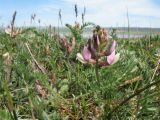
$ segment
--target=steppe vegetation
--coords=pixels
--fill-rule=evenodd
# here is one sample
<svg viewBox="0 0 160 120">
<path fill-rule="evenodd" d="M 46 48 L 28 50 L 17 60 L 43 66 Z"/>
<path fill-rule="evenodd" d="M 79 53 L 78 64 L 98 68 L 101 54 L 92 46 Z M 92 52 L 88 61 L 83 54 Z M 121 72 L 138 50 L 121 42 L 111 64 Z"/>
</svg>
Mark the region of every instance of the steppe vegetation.
<svg viewBox="0 0 160 120">
<path fill-rule="evenodd" d="M 59 28 L 50 26 L 43 29 L 31 27 L 27 28 L 19 28 L 15 26 L 16 18 L 16 11 L 14 14 L 10 26 L 0 31 L 0 114 L 0 120 L 19 120 L 28 119 L 37 120 L 35 119 L 44 120 L 95 120 L 99 119 L 105 120 L 109 119 L 116 120 L 123 120 L 127 119 L 136 120 L 156 120 L 160 119 L 160 46 L 160 36 L 149 34 L 143 37 L 134 39 L 130 38 L 118 38 L 115 29 L 108 31 L 107 29 L 86 21 L 85 19 L 85 10 L 82 14 L 82 23 L 75 22 L 73 25 L 65 24 L 70 34 L 61 36 Z M 92 29 L 92 37 L 90 38 L 83 37 L 84 30 L 89 27 Z M 59 23 L 61 23 L 61 11 L 59 14 Z M 76 18 L 78 16 L 76 5 L 75 7 Z M 36 15 L 32 15 L 31 20 L 35 19 Z"/>
</svg>

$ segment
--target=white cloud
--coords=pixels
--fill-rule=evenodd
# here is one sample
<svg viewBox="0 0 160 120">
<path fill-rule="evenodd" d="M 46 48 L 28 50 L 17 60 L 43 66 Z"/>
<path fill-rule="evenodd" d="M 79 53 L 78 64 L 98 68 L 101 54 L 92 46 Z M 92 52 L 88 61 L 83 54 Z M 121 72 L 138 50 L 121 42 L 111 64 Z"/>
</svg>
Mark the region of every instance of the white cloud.
<svg viewBox="0 0 160 120">
<path fill-rule="evenodd" d="M 160 19 L 160 12 L 160 8 L 154 4 L 152 0 L 63 0 L 66 2 L 73 4 L 78 4 L 79 7 L 83 7 L 85 5 L 89 12 L 86 17 L 87 20 L 92 21 L 98 24 L 100 24 L 106 26 L 123 26 L 127 24 L 127 9 L 128 7 L 128 11 L 130 20 L 130 25 L 132 26 L 136 26 L 138 25 L 144 27 L 149 27 L 151 21 L 152 25 L 151 27 L 160 27 L 160 22 L 158 26 L 157 25 L 157 19 Z M 155 21 L 155 25 L 154 23 Z"/>
<path fill-rule="evenodd" d="M 74 4 L 77 4 L 79 9 L 79 13 L 83 13 L 83 7 L 85 6 L 87 11 L 86 13 L 85 20 L 91 22 L 93 22 L 100 25 L 105 26 L 111 27 L 112 26 L 127 26 L 127 9 L 128 7 L 129 18 L 131 27 L 160 27 L 160 7 L 156 5 L 153 1 L 154 0 L 61 0 L 55 1 L 51 0 L 47 0 L 46 4 L 41 5 L 37 6 L 35 4 L 35 8 L 31 8 L 26 10 L 21 9 L 18 11 L 17 18 L 17 24 L 22 25 L 24 25 L 23 24 L 25 20 L 27 25 L 31 24 L 30 23 L 30 16 L 32 13 L 36 13 L 38 18 L 40 18 L 42 22 L 46 24 L 47 25 L 51 24 L 53 25 L 57 25 L 58 17 L 58 13 L 59 9 L 62 9 L 62 15 L 63 23 L 72 23 L 75 21 L 74 8 Z M 0 17 L 1 15 L 3 17 L 0 19 L 1 23 L 2 21 L 8 24 L 12 16 L 12 13 L 6 12 L 9 14 L 0 13 Z M 81 21 L 81 16 L 79 16 L 78 20 Z"/>
</svg>

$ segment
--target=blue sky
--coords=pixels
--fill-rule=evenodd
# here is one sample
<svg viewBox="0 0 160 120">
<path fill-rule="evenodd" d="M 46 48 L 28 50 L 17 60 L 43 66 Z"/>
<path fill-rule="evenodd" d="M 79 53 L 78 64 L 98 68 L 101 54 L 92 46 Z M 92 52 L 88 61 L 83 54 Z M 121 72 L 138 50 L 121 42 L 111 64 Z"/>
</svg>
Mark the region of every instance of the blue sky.
<svg viewBox="0 0 160 120">
<path fill-rule="evenodd" d="M 66 23 L 72 23 L 76 20 L 74 10 L 74 4 L 78 4 L 79 14 L 78 21 L 81 22 L 81 14 L 83 11 L 83 7 L 86 6 L 86 15 L 85 17 L 86 21 L 94 22 L 94 23 L 107 27 L 116 27 L 127 26 L 127 9 L 128 9 L 130 24 L 131 27 L 159 27 L 160 29 L 160 0 L 0 0 L 0 25 L 5 25 L 5 26 L 9 24 L 12 18 L 12 15 L 15 10 L 17 11 L 16 25 L 18 26 L 27 25 L 31 25 L 30 22 L 30 18 L 31 14 L 35 13 L 36 15 L 36 21 L 41 20 L 41 25 L 43 26 L 48 25 L 52 25 L 57 26 L 58 22 L 58 12 L 60 8 L 62 11 L 62 15 L 63 25 Z M 36 23 L 32 23 L 32 25 L 38 25 L 38 22 L 34 22 Z"/>
</svg>

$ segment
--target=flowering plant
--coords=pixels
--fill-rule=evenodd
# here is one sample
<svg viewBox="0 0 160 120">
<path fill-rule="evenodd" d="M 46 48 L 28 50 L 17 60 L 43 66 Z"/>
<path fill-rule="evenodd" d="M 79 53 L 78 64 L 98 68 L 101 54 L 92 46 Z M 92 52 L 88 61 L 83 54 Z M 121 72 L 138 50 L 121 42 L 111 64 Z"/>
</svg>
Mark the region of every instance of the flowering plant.
<svg viewBox="0 0 160 120">
<path fill-rule="evenodd" d="M 116 55 L 116 51 L 117 43 L 115 40 L 110 43 L 108 32 L 106 29 L 103 29 L 99 27 L 101 26 L 97 26 L 93 31 L 93 36 L 90 40 L 89 38 L 87 45 L 85 45 L 81 53 L 77 53 L 77 59 L 81 62 L 85 64 L 87 63 L 92 64 L 97 64 L 98 62 L 98 66 L 101 67 L 111 65 L 116 63 L 119 59 L 120 54 L 118 52 Z"/>
<path fill-rule="evenodd" d="M 9 36 L 13 38 L 17 36 L 17 35 L 21 33 L 21 30 L 14 27 L 12 27 L 8 26 L 5 30 L 5 33 L 9 35 Z"/>
<path fill-rule="evenodd" d="M 68 41 L 67 38 L 61 38 L 60 41 L 59 41 L 62 48 L 63 49 L 67 52 L 68 55 L 71 54 L 75 47 L 76 41 L 74 37 L 73 37 L 71 42 Z"/>
</svg>

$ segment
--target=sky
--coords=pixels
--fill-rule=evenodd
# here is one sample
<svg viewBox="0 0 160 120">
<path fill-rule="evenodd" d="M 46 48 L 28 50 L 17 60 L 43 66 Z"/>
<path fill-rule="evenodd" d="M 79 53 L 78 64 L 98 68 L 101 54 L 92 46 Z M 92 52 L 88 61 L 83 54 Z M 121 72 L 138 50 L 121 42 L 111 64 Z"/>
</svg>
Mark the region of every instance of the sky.
<svg viewBox="0 0 160 120">
<path fill-rule="evenodd" d="M 128 14 L 130 27 L 145 27 L 160 28 L 160 0 L 0 0 L 0 25 L 4 25 L 5 26 L 9 25 L 12 19 L 12 16 L 15 10 L 17 11 L 16 21 L 16 25 L 18 26 L 22 26 L 39 25 L 37 21 L 40 19 L 41 23 L 39 24 L 42 26 L 47 26 L 51 24 L 53 26 L 57 26 L 58 24 L 58 13 L 61 8 L 62 18 L 62 25 L 63 27 L 66 23 L 73 24 L 77 19 L 77 21 L 81 23 L 81 14 L 82 14 L 84 10 L 84 5 L 86 8 L 85 22 L 92 22 L 96 24 L 100 25 L 104 27 L 126 27 L 128 26 L 127 17 L 127 12 L 128 10 Z M 77 4 L 78 6 L 78 18 L 76 19 L 74 9 L 74 5 Z M 30 23 L 31 19 L 30 19 L 32 14 L 36 14 L 36 17 L 35 22 Z"/>
</svg>

